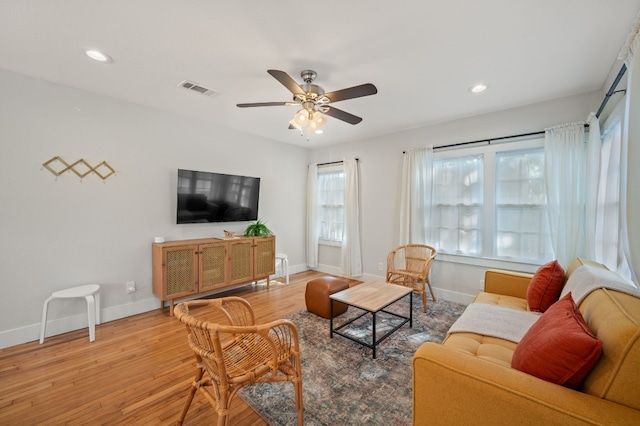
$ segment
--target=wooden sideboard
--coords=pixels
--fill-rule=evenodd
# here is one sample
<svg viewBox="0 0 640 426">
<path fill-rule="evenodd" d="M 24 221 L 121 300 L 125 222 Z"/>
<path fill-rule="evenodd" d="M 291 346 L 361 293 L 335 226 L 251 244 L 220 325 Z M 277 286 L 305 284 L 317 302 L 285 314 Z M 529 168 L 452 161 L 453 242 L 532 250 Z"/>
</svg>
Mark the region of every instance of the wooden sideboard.
<svg viewBox="0 0 640 426">
<path fill-rule="evenodd" d="M 163 309 L 165 300 L 170 302 L 170 315 L 173 315 L 174 300 L 218 291 L 261 279 L 266 279 L 269 287 L 269 276 L 275 273 L 275 236 L 267 237 L 242 237 L 231 239 L 210 238 L 172 241 L 152 244 L 153 293 L 161 299 Z"/>
</svg>

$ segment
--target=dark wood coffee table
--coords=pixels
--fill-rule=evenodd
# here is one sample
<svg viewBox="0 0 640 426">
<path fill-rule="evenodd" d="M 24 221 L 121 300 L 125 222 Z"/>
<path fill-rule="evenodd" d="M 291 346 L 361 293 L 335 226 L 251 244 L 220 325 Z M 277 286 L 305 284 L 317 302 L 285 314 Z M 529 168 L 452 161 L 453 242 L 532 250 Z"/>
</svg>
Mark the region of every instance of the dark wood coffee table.
<svg viewBox="0 0 640 426">
<path fill-rule="evenodd" d="M 357 285 L 345 290 L 330 295 L 330 338 L 333 338 L 334 333 L 342 336 L 362 345 L 372 349 L 374 360 L 376 357 L 376 346 L 409 321 L 409 327 L 412 327 L 412 289 L 403 286 L 381 282 L 370 282 Z M 372 339 L 371 344 L 341 331 L 354 322 L 368 314 L 372 314 Z M 364 311 L 363 313 L 339 326 L 334 329 L 333 310 L 333 301 L 341 302 Z M 380 337 L 376 339 L 376 315 L 379 311 L 401 319 L 402 321 L 388 330 Z M 384 309 L 406 296 L 409 293 L 409 316 L 406 317 Z"/>
</svg>

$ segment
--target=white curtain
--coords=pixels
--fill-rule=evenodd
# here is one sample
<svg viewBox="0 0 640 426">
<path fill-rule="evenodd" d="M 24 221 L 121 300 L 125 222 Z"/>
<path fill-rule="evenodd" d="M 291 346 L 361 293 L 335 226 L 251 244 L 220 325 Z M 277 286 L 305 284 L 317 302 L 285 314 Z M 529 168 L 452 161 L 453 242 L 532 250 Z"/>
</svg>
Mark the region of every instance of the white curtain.
<svg viewBox="0 0 640 426">
<path fill-rule="evenodd" d="M 624 256 L 622 246 L 621 205 L 621 183 L 624 179 L 621 173 L 622 121 L 623 108 L 618 105 L 614 111 L 605 122 L 602 138 L 602 157 L 598 192 L 597 216 L 595 238 L 595 260 L 629 278 L 628 268 Z"/>
<path fill-rule="evenodd" d="M 341 257 L 341 272 L 349 277 L 358 277 L 362 276 L 362 260 L 360 234 L 359 189 L 359 180 L 358 161 L 355 159 L 345 159 L 344 164 L 345 180 L 344 184 L 345 190 L 345 223 Z"/>
<path fill-rule="evenodd" d="M 308 267 L 313 268 L 318 268 L 318 226 L 319 226 L 317 218 L 317 174 L 318 167 L 316 162 L 308 166 L 307 185 L 307 198 L 306 249 L 306 262 Z"/>
<path fill-rule="evenodd" d="M 426 244 L 429 239 L 427 232 L 428 227 L 431 222 L 430 210 L 432 191 L 433 145 L 429 145 L 425 148 L 413 149 L 405 152 L 403 163 L 400 205 L 400 232 L 399 245 L 410 244 L 408 243 Z"/>
<path fill-rule="evenodd" d="M 590 188 L 586 191 L 585 198 L 586 206 L 585 229 L 585 255 L 587 258 L 597 260 L 596 253 L 596 226 L 598 206 L 598 192 L 596 189 L 599 185 L 600 175 L 601 153 L 601 137 L 599 120 L 595 113 L 592 112 L 587 119 L 587 124 L 589 124 L 589 132 L 587 146 L 586 188 Z"/>
<path fill-rule="evenodd" d="M 586 148 L 584 128 L 584 122 L 567 124 L 545 129 L 545 183 L 546 187 L 551 241 L 556 258 L 561 265 L 566 268 L 571 260 L 578 256 L 584 256 L 585 226 L 585 218 Z"/>
<path fill-rule="evenodd" d="M 621 193 L 627 195 L 621 197 L 621 223 L 623 231 L 622 235 L 627 239 L 624 243 L 624 253 L 629 262 L 631 276 L 635 283 L 639 284 L 640 272 L 640 237 L 640 220 L 638 220 L 638 211 L 640 211 L 640 192 L 636 186 L 640 180 L 640 168 L 637 164 L 640 160 L 640 29 L 640 12 L 635 20 L 632 30 L 625 45 L 622 50 L 619 58 L 624 60 L 628 69 L 627 76 L 627 86 L 624 125 L 622 136 L 622 158 L 627 160 L 622 162 L 622 176 L 628 177 L 622 181 Z M 634 238 L 628 238 L 629 235 L 637 236 Z"/>
</svg>

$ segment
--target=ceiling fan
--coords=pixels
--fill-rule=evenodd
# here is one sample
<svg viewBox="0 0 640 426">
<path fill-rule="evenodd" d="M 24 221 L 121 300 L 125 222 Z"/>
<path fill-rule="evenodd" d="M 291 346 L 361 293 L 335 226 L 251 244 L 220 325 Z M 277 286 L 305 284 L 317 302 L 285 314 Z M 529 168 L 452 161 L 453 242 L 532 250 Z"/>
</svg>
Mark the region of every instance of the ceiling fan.
<svg viewBox="0 0 640 426">
<path fill-rule="evenodd" d="M 326 93 L 323 88 L 313 83 L 318 73 L 312 70 L 302 70 L 301 76 L 304 83 L 300 85 L 285 72 L 278 70 L 268 70 L 267 72 L 289 90 L 293 95 L 293 101 L 277 102 L 247 103 L 237 104 L 239 108 L 271 106 L 296 106 L 301 107 L 290 122 L 289 129 L 307 127 L 313 131 L 318 131 L 326 122 L 326 116 L 330 116 L 353 125 L 360 123 L 362 118 L 328 105 L 335 102 L 377 94 L 377 88 L 372 84 L 368 83 L 344 89 Z"/>
</svg>

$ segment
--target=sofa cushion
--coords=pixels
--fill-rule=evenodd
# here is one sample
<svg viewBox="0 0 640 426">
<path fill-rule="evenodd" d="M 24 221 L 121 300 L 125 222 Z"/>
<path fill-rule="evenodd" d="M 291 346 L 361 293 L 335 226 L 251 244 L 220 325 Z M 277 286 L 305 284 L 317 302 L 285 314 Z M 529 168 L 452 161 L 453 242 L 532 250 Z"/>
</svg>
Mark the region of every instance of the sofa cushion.
<svg viewBox="0 0 640 426">
<path fill-rule="evenodd" d="M 527 304 L 526 300 L 521 298 L 510 296 L 486 292 L 481 292 L 476 295 L 472 303 L 480 303 L 493 305 L 507 307 L 514 309 L 523 311 L 527 311 Z"/>
<path fill-rule="evenodd" d="M 582 314 L 590 329 L 603 343 L 602 354 L 601 358 L 583 383 L 582 390 L 591 395 L 619 403 L 640 410 L 640 386 L 638 386 L 638 373 L 640 369 L 640 299 L 631 295 L 605 289 L 600 289 L 593 292 L 583 300 L 579 307 Z"/>
<path fill-rule="evenodd" d="M 528 331 L 515 349 L 512 360 L 512 367 L 542 379 L 572 388 L 577 389 L 599 359 L 602 351 L 602 342 L 592 334 L 572 298 L 570 292 L 566 296 L 550 307 Z"/>
<path fill-rule="evenodd" d="M 554 303 L 558 300 L 564 283 L 565 273 L 561 265 L 555 260 L 539 267 L 531 280 L 527 290 L 527 302 L 531 311 L 536 312 L 544 312 Z"/>
<path fill-rule="evenodd" d="M 514 350 L 517 344 L 506 340 L 474 333 L 454 333 L 447 336 L 442 344 L 446 346 L 468 354 L 500 364 L 506 367 L 510 367 Z"/>
</svg>

